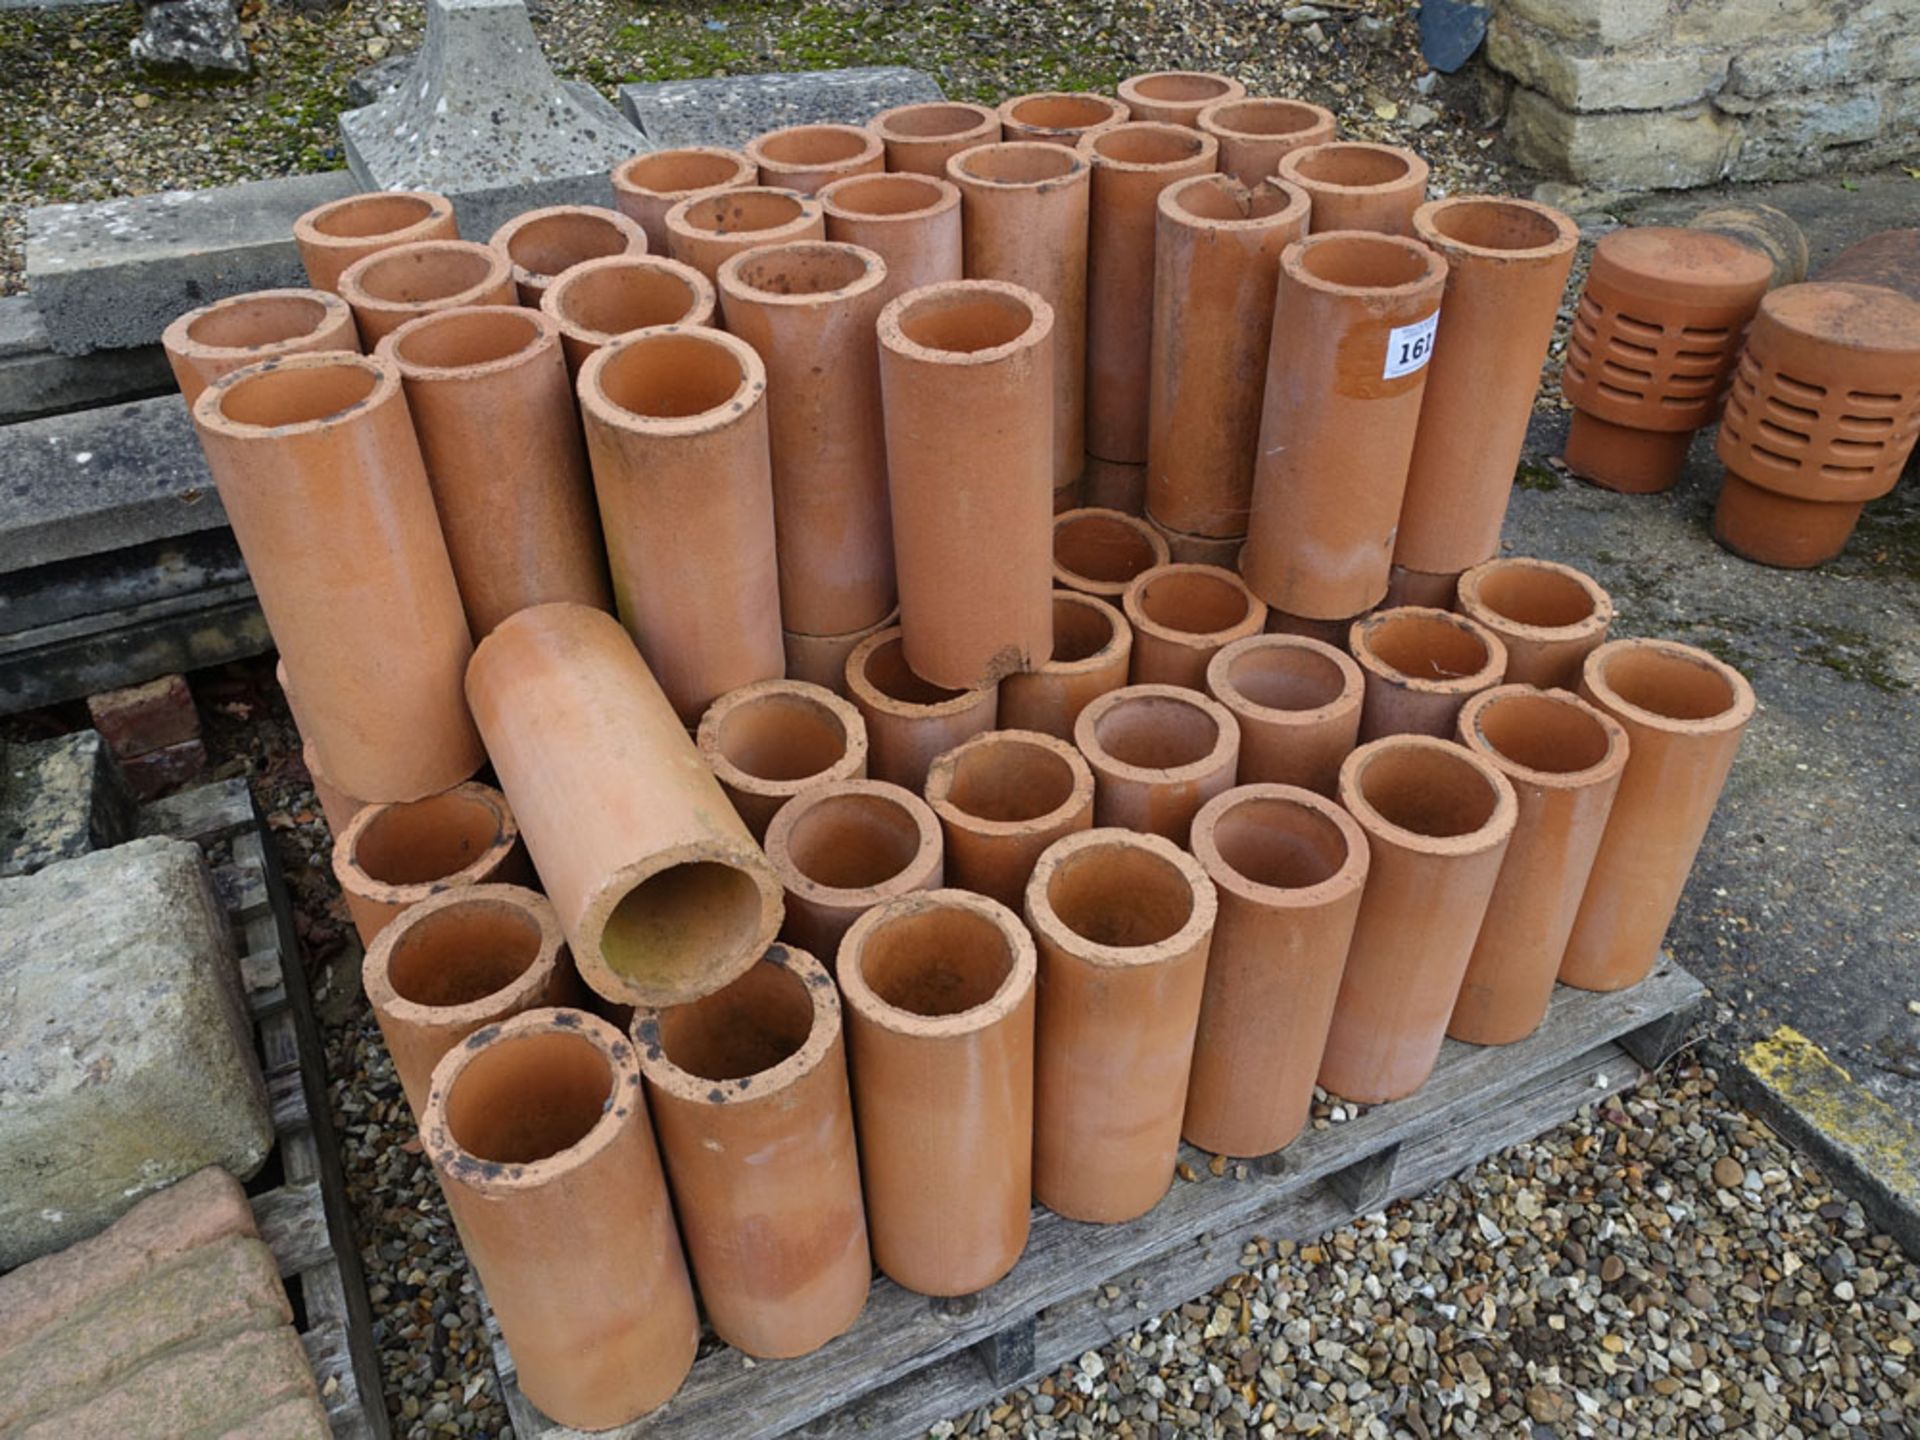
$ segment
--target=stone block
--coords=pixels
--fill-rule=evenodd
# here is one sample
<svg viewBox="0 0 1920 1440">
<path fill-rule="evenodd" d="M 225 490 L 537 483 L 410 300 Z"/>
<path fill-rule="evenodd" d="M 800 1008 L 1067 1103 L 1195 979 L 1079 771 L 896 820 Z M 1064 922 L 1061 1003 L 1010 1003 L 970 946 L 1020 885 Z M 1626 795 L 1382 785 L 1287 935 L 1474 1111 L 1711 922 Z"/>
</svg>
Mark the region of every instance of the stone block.
<svg viewBox="0 0 1920 1440">
<path fill-rule="evenodd" d="M 1719 44 L 1748 45 L 1758 40 L 1772 43 L 1789 36 L 1823 34 L 1839 23 L 1845 10 L 1850 8 L 1849 0 L 1675 0 L 1672 37 L 1679 44 Z"/>
<path fill-rule="evenodd" d="M 0 742 L 0 877 L 26 876 L 53 864 L 123 843 L 135 833 L 134 796 L 103 738 L 93 731 L 81 731 L 43 741 Z"/>
<path fill-rule="evenodd" d="M 303 211 L 363 188 L 344 171 L 257 181 L 218 189 L 170 192 L 98 202 L 38 207 L 27 212 L 26 264 L 28 291 L 46 326 L 51 349 L 65 355 L 155 343 L 166 325 L 184 311 L 236 293 L 306 283 L 290 230 Z"/>
<path fill-rule="evenodd" d="M 1670 0 L 1500 0 L 1496 14 L 1520 18 L 1569 39 L 1590 40 L 1606 46 L 1630 45 L 1666 32 L 1671 16 Z"/>
<path fill-rule="evenodd" d="M 140 800 L 148 800 L 202 776 L 207 769 L 207 755 L 203 742 L 195 738 L 130 758 L 120 763 L 129 787 Z"/>
<path fill-rule="evenodd" d="M 40 313 L 28 296 L 0 297 L 0 427 L 31 419 L 169 392 L 177 388 L 163 351 L 158 345 L 98 351 L 82 356 L 62 356 L 52 351 Z"/>
<path fill-rule="evenodd" d="M 1730 171 L 1736 180 L 1769 179 L 1817 172 L 1835 163 L 1829 151 L 1848 146 L 1848 163 L 1865 165 L 1909 151 L 1910 132 L 1896 132 L 1888 123 L 1886 99 L 1880 87 L 1868 86 L 1838 93 L 1794 95 L 1756 104 L 1741 117 L 1747 134 Z M 1874 141 L 1887 141 L 1886 153 L 1873 154 Z"/>
<path fill-rule="evenodd" d="M 123 760 L 199 738 L 200 721 L 190 688 L 182 674 L 172 674 L 138 685 L 121 688 L 91 696 L 87 703 L 94 726 L 117 758 Z"/>
<path fill-rule="evenodd" d="M 625 84 L 619 88 L 620 106 L 654 148 L 712 145 L 737 147 L 764 131 L 802 123 L 864 123 L 879 111 L 897 105 L 944 99 L 932 76 L 911 67 L 885 66 L 816 71 L 771 73 Z"/>
<path fill-rule="evenodd" d="M 1668 111 L 1571 113 L 1532 89 L 1515 86 L 1509 106 L 1504 131 L 1522 163 L 1595 187 L 1638 189 L 1688 188 L 1722 179 L 1741 137 L 1740 123 L 1704 104 Z"/>
<path fill-rule="evenodd" d="M 1727 78 L 1729 59 L 1727 51 L 1654 45 L 1627 53 L 1586 40 L 1570 40 L 1504 14 L 1497 16 L 1488 34 L 1487 63 L 1569 111 L 1654 110 L 1688 104 L 1715 92 Z"/>
<path fill-rule="evenodd" d="M 199 849 L 188 842 L 152 837 L 49 866 L 32 876 L 0 882 L 0 1064 L 0 1267 L 15 1265 L 92 1235 L 126 1212 L 136 1199 L 213 1163 L 246 1177 L 262 1165 L 274 1141 L 264 1089 L 223 913 Z M 68 1434 L 124 1432 L 81 1427 Z"/>
<path fill-rule="evenodd" d="M 1813 40 L 1782 45 L 1770 44 L 1756 45 L 1733 58 L 1722 103 L 1729 99 L 1763 99 L 1784 93 L 1826 89 L 1859 83 L 1877 49 L 1877 37 L 1866 36 L 1848 27 Z"/>
</svg>

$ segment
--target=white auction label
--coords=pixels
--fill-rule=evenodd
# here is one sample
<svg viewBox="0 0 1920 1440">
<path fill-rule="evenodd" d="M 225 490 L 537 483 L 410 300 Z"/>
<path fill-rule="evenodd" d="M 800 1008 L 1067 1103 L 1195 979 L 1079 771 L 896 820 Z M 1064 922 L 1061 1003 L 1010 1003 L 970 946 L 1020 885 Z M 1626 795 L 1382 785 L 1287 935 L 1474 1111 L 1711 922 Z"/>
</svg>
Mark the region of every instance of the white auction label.
<svg viewBox="0 0 1920 1440">
<path fill-rule="evenodd" d="M 1426 365 L 1431 357 L 1440 311 L 1436 311 L 1422 319 L 1394 329 L 1389 333 L 1383 379 L 1392 379 L 1418 371 Z"/>
</svg>

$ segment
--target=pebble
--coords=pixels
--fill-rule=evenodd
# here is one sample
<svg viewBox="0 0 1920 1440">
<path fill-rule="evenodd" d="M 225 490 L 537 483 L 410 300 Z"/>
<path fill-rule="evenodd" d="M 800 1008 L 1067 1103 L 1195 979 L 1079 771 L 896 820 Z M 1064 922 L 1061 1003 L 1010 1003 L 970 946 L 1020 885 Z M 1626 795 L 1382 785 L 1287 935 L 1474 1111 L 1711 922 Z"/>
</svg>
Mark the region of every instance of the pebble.
<svg viewBox="0 0 1920 1440">
<path fill-rule="evenodd" d="M 1746 1172 L 1740 1162 L 1732 1157 L 1723 1155 L 1713 1163 L 1712 1174 L 1715 1184 L 1724 1189 L 1732 1189 L 1742 1185 Z"/>
</svg>

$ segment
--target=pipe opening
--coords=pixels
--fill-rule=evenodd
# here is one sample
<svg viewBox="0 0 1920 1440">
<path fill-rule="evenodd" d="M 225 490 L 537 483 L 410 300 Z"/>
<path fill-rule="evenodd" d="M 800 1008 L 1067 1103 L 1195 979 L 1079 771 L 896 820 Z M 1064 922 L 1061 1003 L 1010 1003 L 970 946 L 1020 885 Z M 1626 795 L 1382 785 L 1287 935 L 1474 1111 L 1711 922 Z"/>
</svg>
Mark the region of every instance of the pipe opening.
<svg viewBox="0 0 1920 1440">
<path fill-rule="evenodd" d="M 1175 126 L 1123 127 L 1094 135 L 1091 143 L 1095 153 L 1104 160 L 1133 165 L 1172 165 L 1190 161 L 1202 153 L 1207 141 L 1199 133 Z"/>
<path fill-rule="evenodd" d="M 984 125 L 986 121 L 978 111 L 963 105 L 928 104 L 903 108 L 885 118 L 885 128 L 894 135 L 927 139 L 961 136 Z"/>
<path fill-rule="evenodd" d="M 1428 276 L 1431 252 L 1392 237 L 1351 232 L 1330 232 L 1329 238 L 1301 244 L 1297 263 L 1312 277 L 1324 283 L 1348 287 L 1393 288 L 1417 282 Z"/>
<path fill-rule="evenodd" d="M 481 247 L 457 248 L 454 241 L 444 245 L 399 247 L 378 254 L 359 271 L 358 286 L 371 299 L 392 304 L 418 304 L 450 299 L 485 284 L 493 274 L 494 254 Z"/>
<path fill-rule="evenodd" d="M 1095 741 L 1109 756 L 1123 764 L 1146 770 L 1172 770 L 1196 763 L 1210 757 L 1220 742 L 1219 726 L 1214 716 L 1198 706 L 1167 695 L 1127 695 L 1098 714 L 1093 726 Z"/>
<path fill-rule="evenodd" d="M 1404 180 L 1413 172 L 1407 157 L 1381 149 L 1339 144 L 1330 144 L 1302 152 L 1293 162 L 1295 172 L 1301 179 L 1324 185 L 1348 188 L 1363 188 L 1386 185 Z"/>
<path fill-rule="evenodd" d="M 966 692 L 948 689 L 922 679 L 907 665 L 900 637 L 894 636 L 874 647 L 868 654 L 862 668 L 865 681 L 882 695 L 899 703 L 917 705 L 938 705 L 958 698 Z"/>
<path fill-rule="evenodd" d="M 357 196 L 312 218 L 311 225 L 320 234 L 339 239 L 369 239 L 404 231 L 430 218 L 435 212 L 434 204 L 423 196 L 401 193 L 380 193 Z"/>
<path fill-rule="evenodd" d="M 1457 200 L 1431 211 L 1427 221 L 1438 234 L 1461 244 L 1492 250 L 1529 250 L 1553 246 L 1562 239 L 1560 229 L 1551 218 L 1525 206 L 1498 199 Z"/>
<path fill-rule="evenodd" d="M 1073 797 L 1075 774 L 1070 762 L 1055 750 L 1012 737 L 1006 737 L 962 749 L 953 767 L 945 799 L 963 813 L 989 822 L 1016 822 L 1033 820 L 1056 812 Z"/>
<path fill-rule="evenodd" d="M 502 812 L 471 793 L 449 792 L 415 801 L 375 806 L 353 844 L 351 860 L 370 880 L 394 886 L 425 885 L 457 874 L 505 837 Z"/>
<path fill-rule="evenodd" d="M 1661 650 L 1626 648 L 1600 657 L 1599 678 L 1617 697 L 1642 710 L 1671 720 L 1694 721 L 1714 719 L 1733 709 L 1740 698 L 1727 679 L 1703 661 Z"/>
<path fill-rule="evenodd" d="M 1338 824 L 1313 807 L 1284 799 L 1262 796 L 1242 800 L 1219 813 L 1212 832 L 1214 846 L 1220 858 L 1234 871 L 1255 884 L 1282 889 L 1303 889 L 1324 883 L 1338 873 L 1350 858 L 1347 840 Z"/>
<path fill-rule="evenodd" d="M 636 416 L 654 419 L 682 418 L 702 415 L 725 407 L 746 384 L 747 374 L 740 357 L 722 343 L 691 333 L 649 335 L 610 353 L 598 373 L 599 390 L 609 403 Z"/>
<path fill-rule="evenodd" d="M 927 908 L 888 918 L 870 930 L 855 956 L 863 977 L 876 996 L 890 1007 L 923 1018 L 939 1018 L 975 1009 L 991 1001 L 1013 973 L 1016 955 L 1007 935 L 991 919 L 972 910 L 955 907 Z"/>
<path fill-rule="evenodd" d="M 1011 142 L 988 145 L 962 153 L 955 162 L 961 174 L 987 183 L 1006 184 L 1036 184 L 1064 178 L 1080 168 L 1084 162 L 1073 152 L 1056 145 Z"/>
<path fill-rule="evenodd" d="M 241 296 L 216 305 L 187 325 L 187 338 L 195 344 L 222 349 L 248 349 L 308 337 L 319 331 L 330 315 L 327 306 L 315 297 L 284 295 L 280 296 Z"/>
<path fill-rule="evenodd" d="M 746 252 L 731 274 L 745 288 L 768 295 L 793 296 L 831 294 L 853 285 L 869 274 L 869 262 L 849 247 L 814 243 L 787 245 Z"/>
<path fill-rule="evenodd" d="M 1116 104 L 1100 96 L 1063 93 L 1028 97 L 1014 103 L 1009 112 L 1010 118 L 1020 124 L 1048 130 L 1077 130 L 1108 123 L 1125 118 Z"/>
<path fill-rule="evenodd" d="M 1459 622 L 1425 614 L 1388 615 L 1363 631 L 1362 644 L 1382 663 L 1407 678 L 1428 680 L 1463 678 L 1481 673 L 1492 660 L 1484 640 Z"/>
<path fill-rule="evenodd" d="M 1605 761 L 1610 749 L 1609 733 L 1599 719 L 1589 711 L 1576 704 L 1544 694 L 1502 694 L 1479 706 L 1473 721 L 1478 736 L 1498 755 L 1515 764 L 1541 773 L 1566 774 L 1588 770 Z"/>
<path fill-rule="evenodd" d="M 1089 580 L 1122 586 L 1161 562 L 1158 554 L 1141 527 L 1113 514 L 1083 513 L 1061 517 L 1055 524 L 1053 534 L 1053 556 L 1056 564 L 1071 574 Z"/>
<path fill-rule="evenodd" d="M 829 707 L 802 695 L 780 693 L 766 695 L 726 711 L 715 740 L 720 753 L 741 772 L 760 780 L 782 782 L 802 780 L 825 772 L 845 758 L 849 739 L 841 719 Z"/>
<path fill-rule="evenodd" d="M 1542 628 L 1562 628 L 1582 624 L 1595 616 L 1596 606 L 1592 594 L 1573 577 L 1550 570 L 1513 566 L 1491 570 L 1478 577 L 1476 593 L 1481 604 L 1492 613 L 1516 624 Z"/>
<path fill-rule="evenodd" d="M 773 230 L 791 225 L 806 215 L 806 206 L 799 196 L 770 190 L 726 190 L 702 197 L 687 204 L 683 219 L 690 229 L 720 236 Z"/>
<path fill-rule="evenodd" d="M 658 1026 L 661 1047 L 669 1061 L 690 1075 L 717 1082 L 742 1079 L 769 1071 L 800 1051 L 809 1037 L 815 1022 L 815 1008 L 806 982 L 787 968 L 763 959 L 727 986 L 698 1000 L 661 1009 Z"/>
<path fill-rule="evenodd" d="M 876 888 L 903 875 L 920 853 L 923 837 L 916 815 L 892 797 L 870 793 L 849 793 L 826 796 L 806 806 L 787 831 L 786 848 L 796 871 L 814 883 L 834 889 L 853 890 Z"/>
<path fill-rule="evenodd" d="M 943 199 L 943 188 L 935 178 L 911 173 L 894 173 L 862 176 L 839 182 L 831 192 L 830 201 L 839 210 L 859 216 L 889 216 L 913 214 L 937 207 Z"/>
<path fill-rule="evenodd" d="M 1246 187 L 1229 175 L 1215 174 L 1178 187 L 1170 201 L 1177 209 L 1195 219 L 1219 222 L 1235 222 L 1266 218 L 1285 212 L 1294 204 L 1294 196 L 1276 186 Z"/>
<path fill-rule="evenodd" d="M 576 212 L 566 212 L 535 218 L 513 231 L 505 245 L 511 261 L 536 276 L 553 276 L 584 261 L 628 252 L 630 237 L 613 219 Z"/>
<path fill-rule="evenodd" d="M 1217 128 L 1240 134 L 1276 137 L 1311 131 L 1322 118 L 1313 107 L 1302 103 L 1280 99 L 1253 99 L 1228 103 L 1212 113 L 1212 122 Z"/>
<path fill-rule="evenodd" d="M 526 352 L 540 340 L 543 331 L 533 312 L 501 306 L 482 313 L 454 311 L 440 313 L 399 337 L 395 343 L 395 357 L 408 364 L 433 369 L 454 369 L 485 365 Z"/>
<path fill-rule="evenodd" d="M 675 195 L 729 184 L 743 177 L 742 162 L 734 156 L 690 150 L 659 151 L 630 161 L 618 172 L 624 184 L 660 195 Z"/>
<path fill-rule="evenodd" d="M 1470 834 L 1484 827 L 1497 811 L 1500 795 L 1482 772 L 1461 753 L 1440 746 L 1424 745 L 1386 748 L 1369 756 L 1356 781 L 1362 798 L 1389 824 L 1417 835 L 1432 838 L 1451 838 Z"/>
<path fill-rule="evenodd" d="M 363 362 L 345 361 L 339 364 L 259 371 L 217 391 L 219 411 L 224 418 L 236 424 L 269 428 L 331 419 L 370 399 L 380 383 L 380 371 Z"/>
<path fill-rule="evenodd" d="M 959 288 L 910 298 L 898 313 L 899 330 L 907 340 L 927 350 L 957 354 L 974 353 L 1012 343 L 1026 334 L 1035 322 L 1032 308 L 1016 295 L 997 290 Z"/>
<path fill-rule="evenodd" d="M 1098 946 L 1135 947 L 1160 944 L 1178 933 L 1192 917 L 1195 897 L 1187 876 L 1167 858 L 1130 842 L 1079 848 L 1061 860 L 1047 879 L 1046 903 L 1061 922 L 1076 935 Z"/>
<path fill-rule="evenodd" d="M 512 906 L 489 902 L 476 902 L 437 910 L 408 924 L 388 954 L 387 976 L 396 994 L 405 1001 L 430 1008 L 451 1008 L 481 1001 L 506 989 L 523 976 L 539 957 L 543 936 L 533 917 Z"/>
<path fill-rule="evenodd" d="M 480 1161 L 523 1165 L 550 1158 L 579 1143 L 596 1127 L 612 1098 L 615 1075 L 604 1054 L 585 1036 L 557 1031 L 531 1031 L 503 1036 L 473 1052 L 459 1071 L 445 1099 L 446 1123 L 452 1138 L 460 1148 Z"/>
<path fill-rule="evenodd" d="M 614 973 L 657 988 L 697 984 L 711 969 L 716 957 L 739 953 L 757 942 L 762 907 L 760 889 L 748 872 L 719 861 L 688 861 L 663 868 L 628 891 L 609 914 L 601 938 L 601 958 Z"/>
<path fill-rule="evenodd" d="M 851 127 L 820 125 L 795 127 L 765 136 L 758 143 L 759 154 L 765 159 L 782 165 L 801 166 L 819 166 L 855 159 L 867 153 L 870 143 L 867 133 Z"/>
<path fill-rule="evenodd" d="M 1093 657 L 1110 646 L 1115 640 L 1115 626 L 1108 614 L 1092 605 L 1082 604 L 1056 596 L 1053 603 L 1053 623 L 1054 645 L 1050 664 L 1077 662 Z"/>
<path fill-rule="evenodd" d="M 1255 705 L 1278 711 L 1306 711 L 1320 709 L 1335 702 L 1345 690 L 1346 677 L 1339 664 L 1326 655 L 1295 646 L 1251 647 L 1231 660 L 1226 677 L 1233 690 Z"/>
<path fill-rule="evenodd" d="M 697 291 L 684 277 L 658 265 L 634 264 L 593 269 L 567 278 L 556 306 L 565 320 L 576 327 L 599 334 L 620 335 L 636 329 L 687 322 L 700 302 Z"/>
<path fill-rule="evenodd" d="M 1132 91 L 1145 100 L 1179 104 L 1193 104 L 1222 98 L 1234 92 L 1231 84 L 1218 77 L 1189 73 L 1163 73 L 1138 78 L 1132 82 Z"/>
<path fill-rule="evenodd" d="M 1203 570 L 1181 569 L 1148 578 L 1137 590 L 1136 603 L 1144 617 L 1169 630 L 1196 635 L 1212 635 L 1239 625 L 1248 620 L 1253 602 L 1249 593 L 1226 575 L 1210 574 Z"/>
</svg>

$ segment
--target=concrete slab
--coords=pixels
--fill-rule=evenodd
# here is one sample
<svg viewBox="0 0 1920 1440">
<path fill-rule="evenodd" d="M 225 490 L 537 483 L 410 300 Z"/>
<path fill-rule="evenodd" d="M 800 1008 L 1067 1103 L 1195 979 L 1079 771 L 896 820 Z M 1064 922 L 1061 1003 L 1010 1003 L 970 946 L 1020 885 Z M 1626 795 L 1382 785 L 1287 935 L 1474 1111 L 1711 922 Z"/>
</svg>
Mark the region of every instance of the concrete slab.
<svg viewBox="0 0 1920 1440">
<path fill-rule="evenodd" d="M 27 876 L 55 863 L 121 844 L 135 833 L 135 798 L 103 738 L 95 732 L 81 731 L 40 741 L 0 742 L 0 877 Z"/>
<path fill-rule="evenodd" d="M 24 294 L 0 298 L 0 427 L 35 418 L 166 393 L 176 388 L 162 348 L 157 344 L 70 357 L 52 351 L 48 333 L 33 301 Z"/>
<path fill-rule="evenodd" d="M 620 106 L 654 148 L 713 145 L 737 147 L 766 130 L 802 123 L 864 123 L 876 113 L 891 106 L 944 99 L 939 86 L 928 73 L 908 67 L 886 66 L 816 71 L 772 73 L 626 84 L 619 88 Z"/>
</svg>

